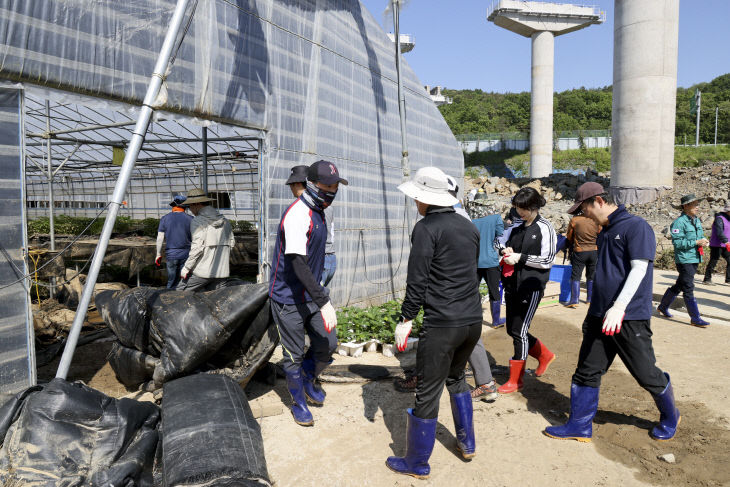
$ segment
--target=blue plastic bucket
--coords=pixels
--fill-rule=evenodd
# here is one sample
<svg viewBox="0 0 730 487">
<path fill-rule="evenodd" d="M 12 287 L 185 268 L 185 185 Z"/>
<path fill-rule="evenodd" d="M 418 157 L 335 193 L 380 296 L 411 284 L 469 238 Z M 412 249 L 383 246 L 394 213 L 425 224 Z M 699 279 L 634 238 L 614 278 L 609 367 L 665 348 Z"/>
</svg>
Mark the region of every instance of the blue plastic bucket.
<svg viewBox="0 0 730 487">
<path fill-rule="evenodd" d="M 572 269 L 572 265 L 553 265 L 550 270 L 549 281 L 560 282 L 560 291 L 559 302 L 569 302 L 571 295 L 571 284 L 570 282 Z"/>
</svg>

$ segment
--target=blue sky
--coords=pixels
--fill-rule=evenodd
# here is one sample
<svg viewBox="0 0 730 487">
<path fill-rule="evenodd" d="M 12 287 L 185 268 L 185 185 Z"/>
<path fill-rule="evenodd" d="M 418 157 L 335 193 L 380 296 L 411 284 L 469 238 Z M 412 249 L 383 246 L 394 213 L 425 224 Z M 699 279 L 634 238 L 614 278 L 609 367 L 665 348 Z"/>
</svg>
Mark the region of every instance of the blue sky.
<svg viewBox="0 0 730 487">
<path fill-rule="evenodd" d="M 444 86 L 453 89 L 479 89 L 496 92 L 530 91 L 530 39 L 515 34 L 486 21 L 489 0 L 412 0 L 401 13 L 401 32 L 416 36 L 416 48 L 404 57 L 424 84 Z M 681 0 L 680 5 L 678 86 L 687 87 L 699 82 L 708 81 L 722 74 L 730 72 L 730 0 Z M 612 85 L 613 27 L 613 0 L 591 0 L 582 3 L 597 6 L 607 14 L 605 23 L 555 38 L 555 92 L 580 87 L 592 88 Z M 384 8 L 390 3 L 386 0 L 362 0 L 365 6 L 382 25 Z M 392 19 L 384 29 L 392 33 Z"/>
</svg>

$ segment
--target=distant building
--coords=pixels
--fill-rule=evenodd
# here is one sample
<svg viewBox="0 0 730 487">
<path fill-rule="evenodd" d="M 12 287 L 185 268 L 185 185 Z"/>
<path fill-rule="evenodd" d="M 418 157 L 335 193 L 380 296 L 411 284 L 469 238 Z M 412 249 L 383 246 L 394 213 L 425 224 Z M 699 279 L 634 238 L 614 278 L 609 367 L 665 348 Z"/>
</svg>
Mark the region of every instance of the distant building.
<svg viewBox="0 0 730 487">
<path fill-rule="evenodd" d="M 451 97 L 444 96 L 441 91 L 443 88 L 440 86 L 431 87 L 427 84 L 424 88 L 429 94 L 434 103 L 438 106 L 445 104 L 452 104 L 453 101 Z"/>
<path fill-rule="evenodd" d="M 399 34 L 401 49 L 401 53 L 407 53 L 413 50 L 415 46 L 415 37 L 411 35 L 407 34 Z M 392 42 L 395 42 L 395 33 L 387 33 L 388 36 Z"/>
</svg>

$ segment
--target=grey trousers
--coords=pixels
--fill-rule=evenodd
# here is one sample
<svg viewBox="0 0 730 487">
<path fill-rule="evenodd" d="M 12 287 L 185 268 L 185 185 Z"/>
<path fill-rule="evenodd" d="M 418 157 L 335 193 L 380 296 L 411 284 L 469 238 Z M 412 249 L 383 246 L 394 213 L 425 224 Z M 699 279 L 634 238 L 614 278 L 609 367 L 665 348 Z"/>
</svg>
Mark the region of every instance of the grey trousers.
<svg viewBox="0 0 730 487">
<path fill-rule="evenodd" d="M 305 333 L 310 337 L 310 350 L 306 353 L 316 361 L 328 363 L 337 347 L 337 333 L 335 329 L 328 333 L 325 328 L 321 313 L 318 306 L 312 302 L 295 305 L 282 304 L 270 299 L 272 315 L 278 330 L 283 351 L 283 369 L 288 372 L 294 372 L 299 369 L 304 358 Z"/>
<path fill-rule="evenodd" d="M 493 381 L 493 378 L 486 350 L 480 337 L 468 359 L 469 364 L 473 372 L 476 386 L 487 384 Z"/>
<path fill-rule="evenodd" d="M 186 280 L 180 280 L 175 290 L 196 291 L 203 291 L 212 289 L 213 285 L 218 281 L 225 280 L 225 278 L 205 278 L 193 275 Z"/>
</svg>

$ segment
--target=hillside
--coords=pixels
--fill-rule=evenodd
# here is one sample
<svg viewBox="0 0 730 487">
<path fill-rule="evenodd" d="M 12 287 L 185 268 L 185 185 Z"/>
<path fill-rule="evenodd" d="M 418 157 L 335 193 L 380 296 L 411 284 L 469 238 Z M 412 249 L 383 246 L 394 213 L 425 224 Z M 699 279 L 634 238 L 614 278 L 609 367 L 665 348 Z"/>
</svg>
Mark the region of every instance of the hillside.
<svg viewBox="0 0 730 487">
<path fill-rule="evenodd" d="M 444 89 L 443 94 L 453 99 L 453 104 L 438 107 L 455 135 L 491 132 L 528 132 L 530 119 L 530 92 L 500 94 L 475 90 L 454 90 Z M 690 101 L 698 87 L 702 92 L 702 106 L 700 126 L 701 143 L 710 143 L 714 142 L 715 118 L 715 107 L 719 106 L 718 143 L 730 143 L 730 72 L 709 82 L 677 89 L 677 116 L 675 133 L 680 144 L 686 135 L 688 141 L 695 142 L 695 116 L 689 113 Z M 560 92 L 554 95 L 554 131 L 611 129 L 612 87 L 596 89 L 582 88 Z"/>
</svg>

